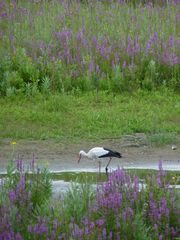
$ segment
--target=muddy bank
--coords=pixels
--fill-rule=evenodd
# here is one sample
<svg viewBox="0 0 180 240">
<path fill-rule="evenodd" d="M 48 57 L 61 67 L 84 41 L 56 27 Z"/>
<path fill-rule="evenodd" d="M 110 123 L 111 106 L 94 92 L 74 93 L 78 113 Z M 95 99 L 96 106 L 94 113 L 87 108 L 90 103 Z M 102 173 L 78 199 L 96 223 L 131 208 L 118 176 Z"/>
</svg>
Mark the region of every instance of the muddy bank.
<svg viewBox="0 0 180 240">
<path fill-rule="evenodd" d="M 12 153 L 14 150 L 14 154 L 17 158 L 21 158 L 27 162 L 30 162 L 34 154 L 36 160 L 40 165 L 47 164 L 50 170 L 55 171 L 97 171 L 97 163 L 94 162 L 87 159 L 82 159 L 80 163 L 81 164 L 77 164 L 78 154 L 81 149 L 87 151 L 95 146 L 102 146 L 116 150 L 122 153 L 123 158 L 119 159 L 113 159 L 111 163 L 110 168 L 114 169 L 118 167 L 135 168 L 151 168 L 156 169 L 158 165 L 159 160 L 164 160 L 164 168 L 175 170 L 180 170 L 180 145 L 175 145 L 177 146 L 176 150 L 172 150 L 172 145 L 168 145 L 161 147 L 153 147 L 148 144 L 144 135 L 137 135 L 139 134 L 131 136 L 127 135 L 124 139 L 116 139 L 102 140 L 98 142 L 85 142 L 74 144 L 63 144 L 53 140 L 34 141 L 26 140 L 18 140 L 16 145 L 10 145 L 11 139 L 0 139 L 0 172 L 4 172 L 6 168 L 8 160 L 12 158 Z M 102 166 L 103 170 L 108 160 L 104 160 Z"/>
</svg>

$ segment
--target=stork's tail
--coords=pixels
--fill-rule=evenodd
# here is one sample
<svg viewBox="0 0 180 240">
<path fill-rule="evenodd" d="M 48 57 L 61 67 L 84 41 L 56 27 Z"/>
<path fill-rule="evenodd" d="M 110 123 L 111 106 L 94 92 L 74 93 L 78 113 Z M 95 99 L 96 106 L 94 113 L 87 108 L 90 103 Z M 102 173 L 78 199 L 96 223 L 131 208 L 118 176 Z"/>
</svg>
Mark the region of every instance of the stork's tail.
<svg viewBox="0 0 180 240">
<path fill-rule="evenodd" d="M 117 152 L 112 152 L 114 153 L 114 157 L 121 158 L 122 157 L 121 153 Z"/>
</svg>

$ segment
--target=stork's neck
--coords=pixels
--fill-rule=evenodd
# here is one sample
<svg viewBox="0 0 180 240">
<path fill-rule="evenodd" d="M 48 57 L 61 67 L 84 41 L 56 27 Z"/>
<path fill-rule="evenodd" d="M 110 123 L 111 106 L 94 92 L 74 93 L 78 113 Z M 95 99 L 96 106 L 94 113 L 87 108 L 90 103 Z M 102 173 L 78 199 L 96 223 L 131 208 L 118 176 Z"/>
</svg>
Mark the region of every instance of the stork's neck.
<svg viewBox="0 0 180 240">
<path fill-rule="evenodd" d="M 88 155 L 85 151 L 81 150 L 83 151 L 80 151 L 81 156 L 88 157 Z"/>
</svg>

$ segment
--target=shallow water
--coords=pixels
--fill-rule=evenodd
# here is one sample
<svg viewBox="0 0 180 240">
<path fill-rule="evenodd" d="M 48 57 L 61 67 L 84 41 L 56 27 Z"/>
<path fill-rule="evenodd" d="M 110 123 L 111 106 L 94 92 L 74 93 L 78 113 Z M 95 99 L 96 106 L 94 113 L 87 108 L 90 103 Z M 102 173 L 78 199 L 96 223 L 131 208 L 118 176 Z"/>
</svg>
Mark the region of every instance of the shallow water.
<svg viewBox="0 0 180 240">
<path fill-rule="evenodd" d="M 146 169 L 150 170 L 150 169 L 154 170 L 158 170 L 159 161 L 146 161 L 142 162 L 127 161 L 129 162 L 124 162 L 120 164 L 119 164 L 112 162 L 110 166 L 109 165 L 109 170 L 112 171 L 116 170 L 119 166 L 119 168 L 130 169 L 142 169 L 146 170 Z M 96 163 L 94 166 L 90 165 L 84 166 L 86 165 L 76 165 L 72 167 L 69 167 L 67 166 L 61 170 L 57 167 L 52 165 L 50 165 L 50 170 L 53 172 L 97 172 L 98 170 L 98 166 Z M 180 171 L 180 160 L 173 161 L 171 160 L 163 160 L 162 162 L 163 168 L 164 170 L 171 171 Z M 101 171 L 104 172 L 105 172 L 105 166 L 103 167 L 102 165 Z"/>
<path fill-rule="evenodd" d="M 59 196 L 62 192 L 63 193 L 67 192 L 71 185 L 71 182 L 67 182 L 63 180 L 55 180 L 52 182 L 53 190 L 53 195 L 58 197 L 58 194 Z M 168 186 L 171 188 L 174 187 L 176 189 L 180 189 L 180 185 L 172 185 Z M 140 186 L 140 190 L 142 186 L 142 185 L 141 183 Z M 95 188 L 96 186 L 96 184 L 92 184 L 94 185 Z"/>
</svg>

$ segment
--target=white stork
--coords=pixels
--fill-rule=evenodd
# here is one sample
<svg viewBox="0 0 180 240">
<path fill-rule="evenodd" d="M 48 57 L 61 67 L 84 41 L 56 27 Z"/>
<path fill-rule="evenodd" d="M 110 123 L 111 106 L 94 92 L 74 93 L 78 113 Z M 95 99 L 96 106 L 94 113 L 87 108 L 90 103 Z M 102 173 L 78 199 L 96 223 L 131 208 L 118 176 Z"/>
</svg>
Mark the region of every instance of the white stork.
<svg viewBox="0 0 180 240">
<path fill-rule="evenodd" d="M 101 159 L 109 157 L 109 159 L 108 164 L 107 164 L 105 169 L 107 174 L 108 170 L 108 167 L 111 161 L 112 157 L 122 158 L 121 153 L 106 148 L 100 147 L 94 147 L 96 148 L 92 148 L 87 154 L 86 152 L 82 150 L 79 152 L 79 156 L 78 163 L 79 163 L 81 158 L 83 157 L 87 157 L 88 159 L 95 160 L 97 161 L 98 159 L 99 165 L 99 172 L 100 174 L 101 166 Z"/>
</svg>

